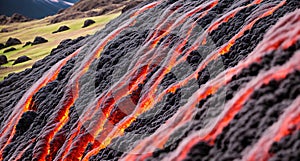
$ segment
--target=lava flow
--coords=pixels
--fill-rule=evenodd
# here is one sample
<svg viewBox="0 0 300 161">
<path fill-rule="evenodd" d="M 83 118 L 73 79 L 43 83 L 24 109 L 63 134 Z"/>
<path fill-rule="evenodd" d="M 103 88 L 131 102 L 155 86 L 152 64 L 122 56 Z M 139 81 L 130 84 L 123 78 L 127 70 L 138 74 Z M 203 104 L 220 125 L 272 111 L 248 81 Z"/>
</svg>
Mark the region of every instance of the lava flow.
<svg viewBox="0 0 300 161">
<path fill-rule="evenodd" d="M 247 160 L 275 160 L 281 157 L 296 160 L 300 159 L 299 145 L 300 141 L 296 136 L 299 132 L 300 62 L 300 0 L 232 0 L 204 0 L 200 1 L 188 0 L 162 0 L 142 3 L 138 6 L 124 13 L 94 35 L 79 41 L 75 40 L 72 46 L 61 45 L 48 56 L 34 66 L 29 70 L 11 75 L 0 82 L 0 161 L 13 160 L 55 161 L 74 160 L 82 161 L 93 160 Z"/>
</svg>

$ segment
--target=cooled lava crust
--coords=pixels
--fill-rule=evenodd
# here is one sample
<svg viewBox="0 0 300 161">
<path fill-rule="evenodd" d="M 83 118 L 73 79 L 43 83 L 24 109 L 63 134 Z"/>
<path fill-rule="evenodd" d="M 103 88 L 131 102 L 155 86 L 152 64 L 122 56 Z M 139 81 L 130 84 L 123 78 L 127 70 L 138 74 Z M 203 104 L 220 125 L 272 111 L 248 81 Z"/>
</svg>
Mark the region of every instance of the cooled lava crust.
<svg viewBox="0 0 300 161">
<path fill-rule="evenodd" d="M 300 160 L 300 4 L 298 0 L 163 0 L 146 2 L 126 12 L 108 24 L 104 29 L 89 37 L 63 41 L 50 55 L 34 64 L 32 68 L 16 74 L 11 74 L 0 83 L 0 161 L 18 160 L 22 161 L 103 160 L 172 160 L 227 161 L 236 160 L 259 161 Z"/>
</svg>

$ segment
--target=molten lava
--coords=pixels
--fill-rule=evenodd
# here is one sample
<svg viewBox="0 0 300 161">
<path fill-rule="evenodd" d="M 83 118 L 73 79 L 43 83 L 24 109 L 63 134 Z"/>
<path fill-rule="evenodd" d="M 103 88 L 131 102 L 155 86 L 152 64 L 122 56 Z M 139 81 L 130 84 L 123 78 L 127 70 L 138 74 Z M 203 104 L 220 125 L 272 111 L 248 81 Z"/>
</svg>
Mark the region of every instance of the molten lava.
<svg viewBox="0 0 300 161">
<path fill-rule="evenodd" d="M 41 69 L 51 66 L 39 79 L 34 74 L 17 78 L 20 82 L 30 86 L 21 97 L 10 97 L 3 92 L 18 85 L 19 81 L 11 81 L 14 77 L 6 78 L 1 85 L 0 93 L 8 100 L 0 99 L 1 103 L 16 102 L 12 109 L 1 107 L 1 116 L 0 151 L 0 160 L 33 160 L 38 161 L 93 160 L 213 160 L 219 159 L 266 160 L 276 156 L 270 153 L 273 144 L 293 135 L 299 130 L 299 107 L 300 59 L 300 27 L 300 2 L 296 0 L 277 0 L 273 1 L 257 0 L 229 1 L 224 0 L 202 1 L 182 1 L 163 0 L 150 3 L 146 2 L 141 6 L 123 14 L 104 29 L 86 40 L 85 45 L 72 54 L 59 61 L 50 59 L 58 55 L 51 54 Z M 258 121 L 265 122 L 264 126 L 243 126 L 238 122 L 247 122 L 245 116 L 251 116 L 252 110 L 261 110 L 267 114 L 253 113 Z M 240 134 L 239 131 L 250 131 L 257 127 L 257 136 L 248 136 L 247 132 Z M 34 77 L 37 82 L 26 82 L 26 77 Z M 236 140 L 232 137 L 235 133 L 239 133 Z M 251 103 L 256 105 L 248 107 Z"/>
</svg>

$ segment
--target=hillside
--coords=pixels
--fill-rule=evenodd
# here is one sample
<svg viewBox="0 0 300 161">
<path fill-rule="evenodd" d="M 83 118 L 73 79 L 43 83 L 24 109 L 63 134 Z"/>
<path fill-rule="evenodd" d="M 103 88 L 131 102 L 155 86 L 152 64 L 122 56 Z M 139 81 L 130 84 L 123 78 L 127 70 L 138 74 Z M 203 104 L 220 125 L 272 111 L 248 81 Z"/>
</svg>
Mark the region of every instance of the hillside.
<svg viewBox="0 0 300 161">
<path fill-rule="evenodd" d="M 44 58 L 38 61 L 30 68 L 18 73 L 11 74 L 0 82 L 0 161 L 177 161 L 300 161 L 300 4 L 298 0 L 150 0 L 110 21 L 103 29 L 84 39 L 70 40 L 70 44 L 64 43 Z M 43 52 L 44 48 L 33 52 Z M 51 30 L 46 27 L 46 34 Z M 9 39 L 17 43 L 16 39 Z"/>
<path fill-rule="evenodd" d="M 72 6 L 63 10 L 62 10 L 57 14 L 55 18 L 54 18 L 49 22 L 54 23 L 55 23 L 59 22 L 76 18 L 81 18 L 85 17 L 98 16 L 103 15 L 109 13 L 113 13 L 122 11 L 125 8 L 127 10 L 136 6 L 146 0 L 124 0 L 126 1 L 118 0 L 80 0 Z"/>
<path fill-rule="evenodd" d="M 70 20 L 54 24 L 49 24 L 50 19 L 54 18 L 51 16 L 40 20 L 36 20 L 28 22 L 18 23 L 14 23 L 0 26 L 0 30 L 4 28 L 9 31 L 7 32 L 0 33 L 0 43 L 5 44 L 9 37 L 18 38 L 23 44 L 7 47 L 0 50 L 0 55 L 4 55 L 9 59 L 9 63 L 0 66 L 0 81 L 10 73 L 17 72 L 21 71 L 32 66 L 36 61 L 41 59 L 48 55 L 52 49 L 56 47 L 62 40 L 69 39 L 74 39 L 81 36 L 91 35 L 104 27 L 106 23 L 113 19 L 117 17 L 121 13 L 117 13 L 113 14 L 109 14 L 100 16 L 85 18 L 81 18 L 73 20 Z M 49 42 L 33 46 L 29 45 L 30 46 L 23 47 L 26 42 L 32 42 L 36 36 L 41 36 L 48 40 Z M 32 60 L 22 63 L 16 65 L 12 65 L 16 59 L 24 54 L 32 59 Z M 83 24 L 86 19 L 93 19 L 96 23 L 86 28 L 82 28 Z M 67 25 L 70 29 L 66 31 L 55 34 L 51 33 L 55 31 L 60 27 L 64 25 Z M 4 51 L 12 47 L 13 47 L 17 50 L 6 53 Z"/>
</svg>

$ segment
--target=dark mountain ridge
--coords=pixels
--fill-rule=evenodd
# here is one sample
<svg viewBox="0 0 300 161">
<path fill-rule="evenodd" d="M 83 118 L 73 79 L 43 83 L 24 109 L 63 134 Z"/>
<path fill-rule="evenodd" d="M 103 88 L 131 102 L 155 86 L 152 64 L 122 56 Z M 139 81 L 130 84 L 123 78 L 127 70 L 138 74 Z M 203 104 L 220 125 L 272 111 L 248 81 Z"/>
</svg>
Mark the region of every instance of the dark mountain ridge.
<svg viewBox="0 0 300 161">
<path fill-rule="evenodd" d="M 22 1 L 16 0 L 0 0 L 0 14 L 6 15 L 7 16 L 11 16 L 15 13 L 19 13 L 25 16 L 32 18 L 42 18 L 47 16 L 56 14 L 59 10 L 72 6 L 78 0 L 20 0 Z"/>
</svg>

